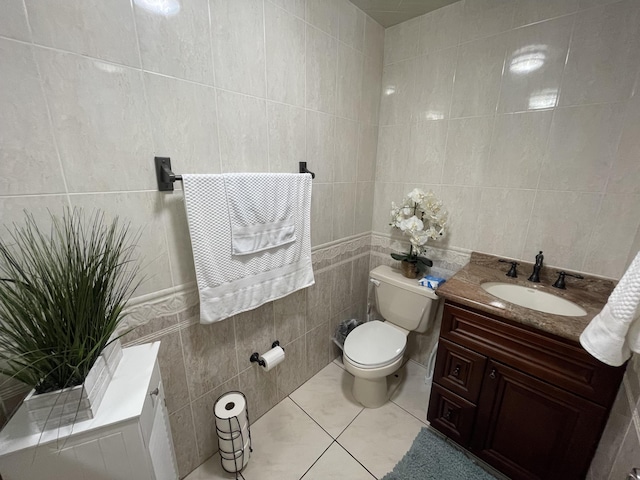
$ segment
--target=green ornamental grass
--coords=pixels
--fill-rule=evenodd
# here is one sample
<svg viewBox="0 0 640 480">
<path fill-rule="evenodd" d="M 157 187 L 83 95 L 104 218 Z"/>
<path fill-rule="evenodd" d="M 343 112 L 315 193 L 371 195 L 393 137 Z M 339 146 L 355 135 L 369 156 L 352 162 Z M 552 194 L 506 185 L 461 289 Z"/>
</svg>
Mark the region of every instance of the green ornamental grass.
<svg viewBox="0 0 640 480">
<path fill-rule="evenodd" d="M 44 393 L 82 384 L 102 350 L 113 340 L 112 336 L 124 316 L 123 309 L 140 282 L 138 276 L 139 268 L 135 256 L 135 244 L 140 234 L 131 237 L 128 223 L 121 223 L 117 218 L 106 223 L 103 212 L 98 211 L 88 217 L 79 209 L 67 209 L 61 217 L 51 215 L 52 224 L 49 236 L 41 232 L 32 215 L 27 214 L 25 226 L 20 227 L 14 224 L 7 241 L 0 241 L 0 373 L 10 376 L 34 388 L 37 393 Z"/>
</svg>

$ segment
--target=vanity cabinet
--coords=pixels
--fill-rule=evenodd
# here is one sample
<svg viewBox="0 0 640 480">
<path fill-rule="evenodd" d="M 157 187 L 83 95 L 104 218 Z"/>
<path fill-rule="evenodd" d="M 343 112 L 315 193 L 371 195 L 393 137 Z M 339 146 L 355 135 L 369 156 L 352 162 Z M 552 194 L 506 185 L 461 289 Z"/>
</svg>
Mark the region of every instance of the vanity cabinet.
<svg viewBox="0 0 640 480">
<path fill-rule="evenodd" d="M 124 348 L 122 358 L 108 387 L 101 404 L 94 418 L 78 422 L 71 426 L 47 430 L 43 433 L 30 421 L 25 407 L 22 405 L 0 433 L 0 474 L 4 480 L 30 480 L 34 479 L 67 480 L 83 479 L 102 480 L 177 480 L 178 474 L 168 416 L 164 400 L 164 391 L 157 359 L 160 342 Z"/>
<path fill-rule="evenodd" d="M 585 476 L 621 381 L 625 369 L 606 366 L 593 358 L 577 344 L 540 331 L 447 301 L 445 305 L 430 402 L 427 417 L 433 427 L 513 479 L 581 479 Z"/>
</svg>

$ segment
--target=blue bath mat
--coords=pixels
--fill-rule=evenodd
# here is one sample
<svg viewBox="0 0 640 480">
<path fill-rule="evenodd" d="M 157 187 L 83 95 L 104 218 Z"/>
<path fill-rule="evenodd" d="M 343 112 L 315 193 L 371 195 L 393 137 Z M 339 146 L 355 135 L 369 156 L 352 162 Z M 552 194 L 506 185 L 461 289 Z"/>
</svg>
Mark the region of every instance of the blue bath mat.
<svg viewBox="0 0 640 480">
<path fill-rule="evenodd" d="M 462 452 L 444 440 L 434 433 L 423 427 L 414 441 L 410 449 L 390 473 L 384 476 L 382 480 L 458 480 L 462 479 L 469 480 L 497 480 L 495 477 L 474 463 Z"/>
</svg>

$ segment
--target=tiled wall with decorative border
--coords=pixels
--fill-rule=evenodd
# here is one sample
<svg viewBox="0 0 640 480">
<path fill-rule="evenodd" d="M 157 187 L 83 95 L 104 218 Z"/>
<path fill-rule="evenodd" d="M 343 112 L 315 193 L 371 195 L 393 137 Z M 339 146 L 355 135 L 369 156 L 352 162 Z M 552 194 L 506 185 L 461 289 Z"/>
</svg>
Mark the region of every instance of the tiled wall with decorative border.
<svg viewBox="0 0 640 480">
<path fill-rule="evenodd" d="M 125 323 L 139 326 L 122 338 L 125 346 L 161 340 L 159 361 L 165 389 L 167 405 L 181 478 L 218 451 L 212 409 L 216 399 L 228 390 L 240 390 L 247 395 L 251 422 L 256 420 L 334 359 L 340 352 L 330 339 L 338 323 L 347 318 L 363 318 L 366 312 L 368 271 L 371 239 L 369 233 L 321 246 L 312 252 L 316 285 L 252 310 L 210 325 L 200 325 L 197 293 L 187 288 L 179 292 L 169 292 L 164 301 L 157 297 L 145 299 L 133 308 Z M 265 352 L 277 338 L 286 351 L 286 361 L 269 372 L 249 362 L 251 352 Z"/>
<path fill-rule="evenodd" d="M 115 216 L 130 222 L 131 230 L 140 232 L 137 247 L 145 279 L 130 307 L 129 324 L 142 326 L 136 334 L 153 339 L 161 332 L 181 346 L 197 322 L 195 279 L 181 186 L 173 192 L 158 192 L 153 167 L 154 155 L 170 156 L 177 173 L 297 172 L 299 161 L 307 161 L 315 175 L 311 206 L 312 244 L 322 266 L 318 267 L 319 284 L 330 281 L 334 270 L 347 271 L 354 252 L 341 244 L 358 245 L 357 236 L 371 231 L 384 29 L 347 0 L 242 0 L 187 1 L 169 15 L 159 14 L 157 6 L 125 0 L 114 2 L 79 0 L 56 4 L 34 0 L 11 0 L 0 16 L 0 105 L 2 130 L 0 149 L 5 174 L 0 180 L 0 221 L 7 225 L 24 222 L 24 210 L 30 211 L 39 225 L 48 225 L 49 213 L 60 214 L 65 207 L 103 210 L 108 221 Z M 25 388 L 0 376 L 0 425 L 22 400 Z M 279 309 L 305 309 L 310 291 L 272 305 L 274 317 Z M 287 330 L 293 342 L 310 323 L 305 317 Z M 228 333 L 219 325 L 210 328 L 219 339 L 225 333 L 240 339 L 235 318 Z M 341 313 L 322 306 L 329 322 Z M 348 305 L 350 298 L 338 294 L 336 306 Z M 113 179 L 106 171 L 125 172 Z M 315 328 L 308 335 L 321 337 Z"/>
</svg>

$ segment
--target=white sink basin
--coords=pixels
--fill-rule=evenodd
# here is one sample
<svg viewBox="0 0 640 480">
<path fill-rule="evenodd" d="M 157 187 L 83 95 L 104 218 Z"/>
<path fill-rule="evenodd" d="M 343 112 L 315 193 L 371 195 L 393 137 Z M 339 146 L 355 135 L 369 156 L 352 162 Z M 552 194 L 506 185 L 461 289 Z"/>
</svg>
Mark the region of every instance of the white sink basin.
<svg viewBox="0 0 640 480">
<path fill-rule="evenodd" d="M 514 304 L 545 313 L 567 316 L 584 316 L 587 312 L 582 308 L 573 302 L 549 293 L 535 289 L 520 285 L 498 282 L 487 282 L 480 285 L 482 288 L 490 294 L 501 299 Z"/>
</svg>

